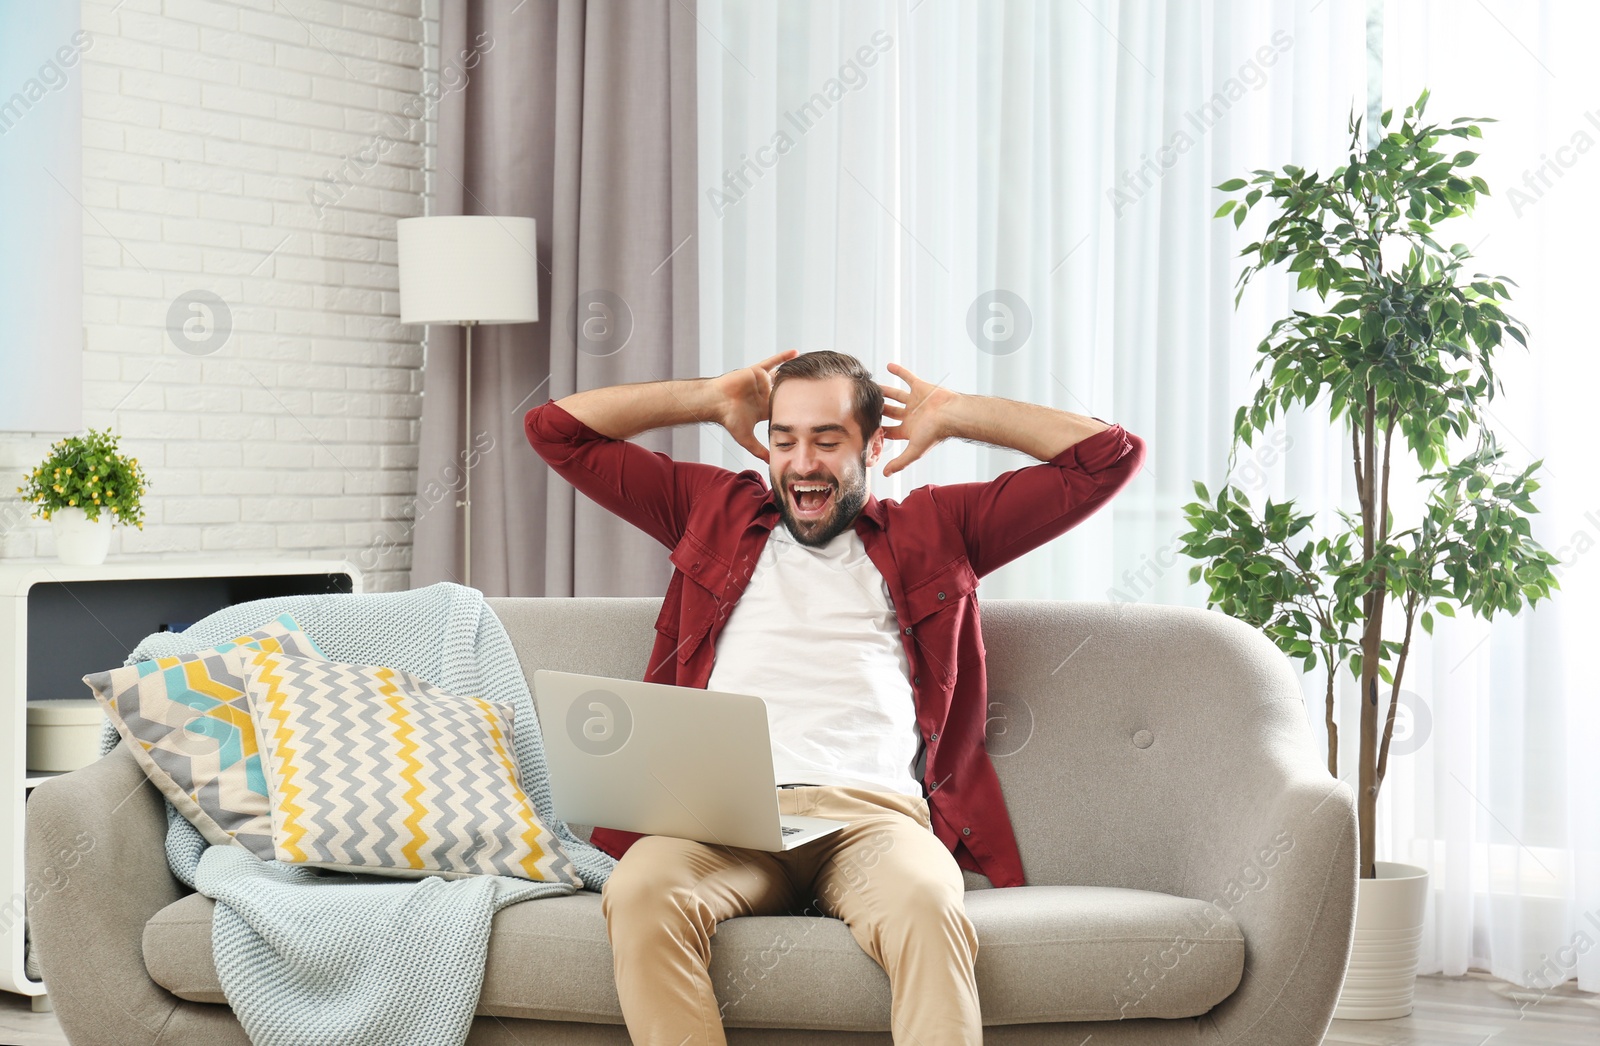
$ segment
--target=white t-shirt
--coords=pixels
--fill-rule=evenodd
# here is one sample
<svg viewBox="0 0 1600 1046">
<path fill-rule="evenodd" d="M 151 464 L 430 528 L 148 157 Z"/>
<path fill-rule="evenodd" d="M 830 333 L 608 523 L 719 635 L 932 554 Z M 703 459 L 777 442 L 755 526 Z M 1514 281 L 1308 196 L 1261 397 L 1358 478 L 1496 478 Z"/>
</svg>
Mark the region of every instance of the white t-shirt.
<svg viewBox="0 0 1600 1046">
<path fill-rule="evenodd" d="M 923 740 L 917 726 L 909 667 L 888 587 L 852 526 L 819 549 L 797 543 L 781 520 L 773 528 L 748 585 L 719 634 L 708 689 L 759 696 L 767 703 L 776 784 L 799 782 L 849 786 L 921 796 L 923 790 L 913 770 Z"/>
</svg>

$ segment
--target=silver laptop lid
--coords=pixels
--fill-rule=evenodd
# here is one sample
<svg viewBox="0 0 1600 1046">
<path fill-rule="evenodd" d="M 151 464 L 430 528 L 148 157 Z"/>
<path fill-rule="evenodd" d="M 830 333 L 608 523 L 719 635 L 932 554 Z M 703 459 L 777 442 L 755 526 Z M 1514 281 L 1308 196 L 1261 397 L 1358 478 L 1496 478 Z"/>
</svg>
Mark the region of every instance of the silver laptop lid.
<svg viewBox="0 0 1600 1046">
<path fill-rule="evenodd" d="M 565 821 L 659 835 L 669 835 L 722 845 L 777 850 L 783 846 L 765 701 L 753 696 L 541 669 L 533 673 L 533 693 L 544 743 L 555 815 Z"/>
</svg>

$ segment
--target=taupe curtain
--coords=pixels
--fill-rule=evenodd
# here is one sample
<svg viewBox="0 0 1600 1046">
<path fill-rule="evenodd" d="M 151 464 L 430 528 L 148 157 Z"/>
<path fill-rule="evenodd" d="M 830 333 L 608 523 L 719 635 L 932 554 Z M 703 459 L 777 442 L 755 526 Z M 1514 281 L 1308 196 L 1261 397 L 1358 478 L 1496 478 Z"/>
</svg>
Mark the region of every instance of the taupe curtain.
<svg viewBox="0 0 1600 1046">
<path fill-rule="evenodd" d="M 472 586 L 491 596 L 660 595 L 671 575 L 666 549 L 577 493 L 533 452 L 522 431 L 527 409 L 584 388 L 698 376 L 695 0 L 443 0 L 435 213 L 520 215 L 537 218 L 541 323 L 475 328 L 473 339 L 473 442 L 462 431 L 463 339 L 459 327 L 431 326 L 425 369 L 410 586 L 445 580 L 462 582 L 461 464 L 471 446 Z M 687 426 L 636 437 L 641 445 L 687 460 L 697 454 L 696 430 Z"/>
</svg>

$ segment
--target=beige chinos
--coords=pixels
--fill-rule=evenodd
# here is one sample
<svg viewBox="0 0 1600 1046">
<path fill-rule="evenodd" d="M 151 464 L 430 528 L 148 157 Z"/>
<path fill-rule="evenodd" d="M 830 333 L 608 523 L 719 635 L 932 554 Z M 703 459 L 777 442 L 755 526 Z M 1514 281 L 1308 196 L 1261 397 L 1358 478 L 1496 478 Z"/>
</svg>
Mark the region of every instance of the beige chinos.
<svg viewBox="0 0 1600 1046">
<path fill-rule="evenodd" d="M 979 941 L 964 908 L 964 879 L 953 856 L 931 831 L 927 801 L 918 796 L 846 786 L 779 787 L 780 813 L 846 820 L 848 827 L 788 851 L 775 852 L 707 844 L 665 836 L 642 836 L 626 851 L 603 888 L 602 899 L 622 1012 L 635 1046 L 724 1046 L 727 1039 L 709 971 L 710 941 L 720 921 L 738 916 L 794 913 L 808 909 L 843 920 L 858 943 L 888 974 L 892 991 L 891 1028 L 896 1046 L 978 1046 L 982 1033 L 974 966 Z"/>
</svg>

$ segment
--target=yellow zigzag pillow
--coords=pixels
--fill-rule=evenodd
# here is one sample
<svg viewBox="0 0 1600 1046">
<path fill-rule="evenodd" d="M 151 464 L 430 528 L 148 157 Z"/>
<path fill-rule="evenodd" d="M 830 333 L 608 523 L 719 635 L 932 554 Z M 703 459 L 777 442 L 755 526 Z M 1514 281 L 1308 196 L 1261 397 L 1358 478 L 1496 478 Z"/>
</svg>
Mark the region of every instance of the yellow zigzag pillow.
<svg viewBox="0 0 1600 1046">
<path fill-rule="evenodd" d="M 227 653 L 244 683 L 269 785 L 272 835 L 276 860 L 343 871 L 413 878 L 494 874 L 583 885 L 556 836 L 543 826 L 519 781 L 513 746 L 513 708 L 478 697 L 452 695 L 415 676 L 393 668 L 320 660 L 240 647 Z"/>
</svg>

